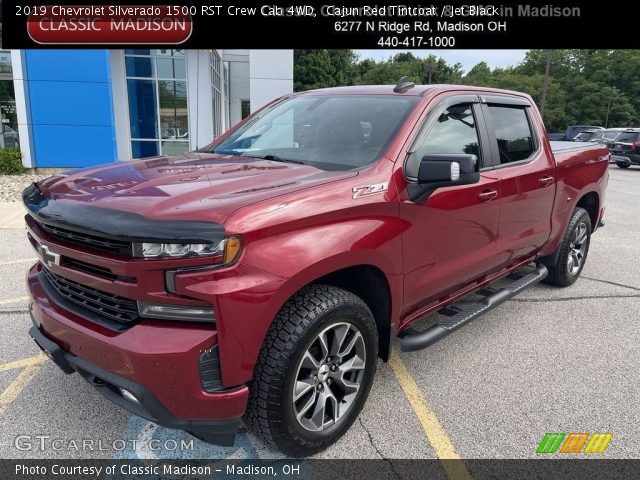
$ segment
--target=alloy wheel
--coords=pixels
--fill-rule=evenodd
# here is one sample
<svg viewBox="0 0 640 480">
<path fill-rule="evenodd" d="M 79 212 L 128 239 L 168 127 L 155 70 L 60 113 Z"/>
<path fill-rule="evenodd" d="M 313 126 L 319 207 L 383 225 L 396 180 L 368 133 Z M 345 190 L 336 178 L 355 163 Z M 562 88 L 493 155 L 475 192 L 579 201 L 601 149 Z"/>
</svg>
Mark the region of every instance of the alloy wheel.
<svg viewBox="0 0 640 480">
<path fill-rule="evenodd" d="M 574 276 L 578 274 L 582 266 L 586 253 L 588 234 L 586 223 L 580 222 L 576 226 L 572 234 L 569 253 L 567 261 L 567 269 L 568 273 Z"/>
<path fill-rule="evenodd" d="M 348 412 L 357 396 L 363 379 L 366 360 L 366 349 L 363 337 L 358 328 L 348 322 L 339 322 L 331 325 L 320 332 L 307 348 L 297 369 L 292 399 L 295 416 L 299 424 L 307 430 L 317 432 L 336 424 Z"/>
</svg>

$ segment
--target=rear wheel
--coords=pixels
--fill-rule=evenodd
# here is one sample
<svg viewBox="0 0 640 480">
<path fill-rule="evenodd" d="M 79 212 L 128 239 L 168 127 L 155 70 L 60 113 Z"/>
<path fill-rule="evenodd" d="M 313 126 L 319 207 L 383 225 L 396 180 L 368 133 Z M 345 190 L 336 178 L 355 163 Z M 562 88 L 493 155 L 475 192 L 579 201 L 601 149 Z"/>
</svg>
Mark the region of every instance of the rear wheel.
<svg viewBox="0 0 640 480">
<path fill-rule="evenodd" d="M 283 307 L 270 328 L 259 356 L 253 380 L 250 385 L 250 397 L 246 417 L 247 426 L 269 444 L 292 456 L 308 456 L 326 448 L 343 435 L 357 418 L 369 393 L 375 372 L 377 359 L 377 331 L 374 319 L 368 307 L 360 298 L 349 292 L 332 286 L 312 285 L 299 292 Z"/>
<path fill-rule="evenodd" d="M 625 169 L 630 167 L 631 166 L 630 163 L 626 163 L 618 162 L 616 163 L 619 168 L 621 168 Z"/>
<path fill-rule="evenodd" d="M 578 207 L 574 210 L 560 247 L 560 251 L 557 263 L 554 266 L 548 267 L 549 273 L 545 280 L 546 283 L 564 287 L 571 285 L 577 280 L 585 264 L 590 244 L 591 230 L 591 224 L 590 217 L 586 210 Z"/>
</svg>

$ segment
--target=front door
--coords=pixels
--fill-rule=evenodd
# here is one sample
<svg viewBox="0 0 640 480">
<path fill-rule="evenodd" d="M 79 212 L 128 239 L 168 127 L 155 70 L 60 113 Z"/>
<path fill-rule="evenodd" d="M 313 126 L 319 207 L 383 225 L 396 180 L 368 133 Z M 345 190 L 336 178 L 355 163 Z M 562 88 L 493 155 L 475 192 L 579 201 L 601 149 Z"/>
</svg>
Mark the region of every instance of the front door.
<svg viewBox="0 0 640 480">
<path fill-rule="evenodd" d="M 444 296 L 465 286 L 471 281 L 493 269 L 495 261 L 499 216 L 500 181 L 490 168 L 484 168 L 490 164 L 488 142 L 477 98 L 471 95 L 449 98 L 431 110 L 411 149 L 404 166 L 404 176 L 399 182 L 405 181 L 405 195 L 401 192 L 400 215 L 407 225 L 403 238 L 404 286 L 404 300 L 405 314 L 410 315 Z M 425 154 L 475 154 L 478 158 L 477 169 L 481 172 L 479 184 L 439 188 L 425 200 L 413 201 L 407 191 L 412 188 L 411 179 L 417 175 L 417 167 Z"/>
</svg>

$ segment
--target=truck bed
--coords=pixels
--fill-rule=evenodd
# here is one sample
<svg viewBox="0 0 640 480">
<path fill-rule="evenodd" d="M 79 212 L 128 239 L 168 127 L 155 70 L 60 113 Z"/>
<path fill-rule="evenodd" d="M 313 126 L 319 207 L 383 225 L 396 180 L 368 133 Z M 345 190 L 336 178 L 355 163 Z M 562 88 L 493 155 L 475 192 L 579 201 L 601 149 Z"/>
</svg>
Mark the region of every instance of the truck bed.
<svg viewBox="0 0 640 480">
<path fill-rule="evenodd" d="M 564 153 L 580 151 L 590 149 L 592 148 L 597 149 L 601 148 L 603 145 L 597 143 L 591 142 L 565 141 L 550 141 L 551 147 L 554 154 L 560 154 Z"/>
<path fill-rule="evenodd" d="M 558 166 L 565 163 L 570 159 L 578 161 L 588 159 L 595 160 L 603 156 L 608 156 L 609 154 L 608 148 L 604 145 L 592 142 L 560 141 L 551 141 L 550 144 Z M 572 164 L 577 162 L 568 162 Z"/>
</svg>

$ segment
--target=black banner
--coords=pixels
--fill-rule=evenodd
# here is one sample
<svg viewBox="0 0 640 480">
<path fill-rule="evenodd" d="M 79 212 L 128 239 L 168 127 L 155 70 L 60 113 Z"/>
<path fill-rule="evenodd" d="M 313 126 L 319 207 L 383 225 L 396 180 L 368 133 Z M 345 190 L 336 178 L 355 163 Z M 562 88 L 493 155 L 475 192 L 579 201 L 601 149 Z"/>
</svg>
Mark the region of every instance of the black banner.
<svg viewBox="0 0 640 480">
<path fill-rule="evenodd" d="M 185 48 L 397 48 L 401 49 L 490 48 L 640 48 L 640 37 L 635 32 L 635 19 L 640 8 L 633 2 L 623 6 L 580 3 L 576 1 L 480 4 L 456 1 L 430 3 L 342 1 L 310 2 L 277 1 L 271 2 L 243 1 L 196 5 L 184 2 L 154 4 L 74 1 L 55 2 L 35 0 L 2 2 L 2 48 L 94 48 L 98 45 L 115 48 L 134 45 L 151 47 L 160 44 L 180 45 Z"/>
<path fill-rule="evenodd" d="M 4 480 L 36 480 L 40 479 L 79 480 L 107 479 L 111 480 L 210 479 L 239 478 L 266 478 L 360 480 L 366 479 L 467 480 L 529 480 L 544 479 L 565 480 L 600 479 L 635 479 L 640 468 L 640 460 L 535 460 L 398 460 L 394 459 L 358 460 L 246 460 L 238 461 L 214 460 L 0 460 L 0 477 Z"/>
</svg>

